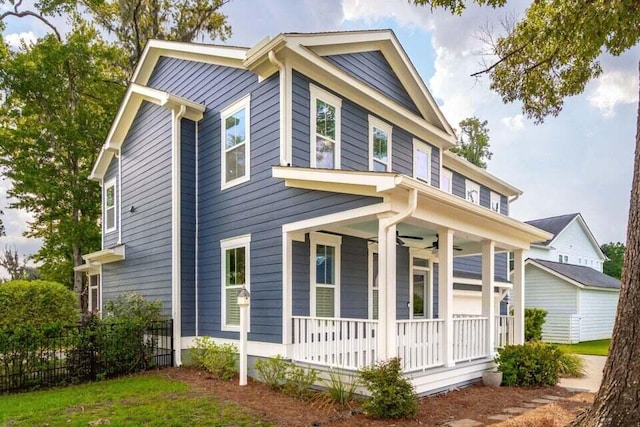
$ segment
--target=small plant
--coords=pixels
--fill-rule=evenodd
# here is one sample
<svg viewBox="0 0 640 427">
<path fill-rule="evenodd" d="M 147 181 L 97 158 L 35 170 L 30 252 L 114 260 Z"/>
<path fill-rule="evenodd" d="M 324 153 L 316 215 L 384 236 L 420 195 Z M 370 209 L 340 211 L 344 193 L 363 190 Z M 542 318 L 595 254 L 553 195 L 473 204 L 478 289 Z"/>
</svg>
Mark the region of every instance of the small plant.
<svg viewBox="0 0 640 427">
<path fill-rule="evenodd" d="M 509 386 L 530 386 L 534 385 L 549 386 L 557 384 L 560 371 L 560 360 L 562 356 L 562 352 L 557 346 L 537 341 L 533 341 L 520 345 L 508 345 L 501 349 L 495 359 L 499 371 L 503 372 L 503 384 Z"/>
<path fill-rule="evenodd" d="M 194 347 L 190 349 L 190 357 L 193 365 L 199 368 L 203 368 L 217 378 L 224 380 L 231 380 L 238 372 L 238 351 L 236 346 L 231 344 L 215 344 L 210 337 L 196 338 Z"/>
<path fill-rule="evenodd" d="M 340 404 L 343 407 L 352 400 L 359 384 L 358 378 L 354 376 L 350 375 L 346 378 L 334 369 L 330 369 L 328 373 L 329 377 L 325 382 L 326 394 L 332 402 Z"/>
<path fill-rule="evenodd" d="M 546 316 L 548 313 L 546 310 L 538 308 L 525 308 L 525 341 L 542 340 L 542 328 L 545 322 Z"/>
<path fill-rule="evenodd" d="M 579 355 L 571 353 L 561 349 L 561 356 L 559 359 L 559 376 L 567 378 L 579 378 L 585 376 L 585 370 L 584 361 Z"/>
<path fill-rule="evenodd" d="M 359 375 L 362 382 L 371 394 L 363 403 L 362 408 L 367 415 L 377 419 L 394 419 L 415 417 L 418 410 L 418 398 L 413 387 L 409 381 L 402 376 L 401 364 L 399 358 L 393 358 L 370 367 L 361 369 Z"/>
<path fill-rule="evenodd" d="M 161 320 L 162 316 L 162 303 L 158 300 L 151 301 L 147 300 L 141 295 L 134 292 L 128 292 L 130 293 L 120 294 L 115 299 L 104 302 L 105 321 L 112 319 L 116 321 L 128 320 L 138 323 L 145 327 L 149 326 L 152 322 Z"/>
<path fill-rule="evenodd" d="M 299 398 L 306 401 L 311 395 L 311 388 L 317 380 L 318 376 L 318 372 L 314 369 L 310 368 L 306 369 L 295 365 L 291 363 L 286 372 L 286 378 L 284 386 L 284 392 L 290 396 Z"/>
<path fill-rule="evenodd" d="M 265 383 L 268 388 L 274 390 L 281 390 L 284 386 L 287 376 L 287 371 L 291 362 L 286 361 L 283 356 L 279 355 L 275 355 L 277 356 L 266 359 L 258 359 L 253 366 L 257 373 L 257 377 L 261 382 Z"/>
</svg>

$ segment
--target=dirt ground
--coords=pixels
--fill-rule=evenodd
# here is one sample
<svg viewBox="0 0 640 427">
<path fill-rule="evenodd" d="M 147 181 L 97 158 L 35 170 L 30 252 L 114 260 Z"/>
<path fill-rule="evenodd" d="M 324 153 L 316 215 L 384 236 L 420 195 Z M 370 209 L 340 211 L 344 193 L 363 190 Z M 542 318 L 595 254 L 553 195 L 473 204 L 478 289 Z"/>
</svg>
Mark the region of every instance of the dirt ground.
<svg viewBox="0 0 640 427">
<path fill-rule="evenodd" d="M 319 395 L 310 401 L 302 401 L 268 389 L 261 383 L 249 379 L 249 384 L 241 388 L 236 380 L 231 382 L 217 380 L 205 372 L 190 368 L 169 368 L 154 374 L 188 382 L 198 391 L 210 393 L 217 399 L 241 405 L 265 420 L 281 426 L 441 426 L 451 421 L 468 418 L 491 425 L 500 423 L 486 418 L 501 413 L 504 408 L 515 407 L 545 395 L 553 395 L 572 398 L 533 410 L 499 425 L 507 427 L 553 427 L 565 425 L 586 407 L 593 395 L 587 394 L 577 395 L 559 387 L 534 388 L 522 387 L 514 387 L 488 388 L 481 385 L 475 385 L 437 396 L 421 399 L 419 413 L 415 420 L 376 421 L 361 415 L 356 402 L 346 409 L 329 403 Z"/>
</svg>

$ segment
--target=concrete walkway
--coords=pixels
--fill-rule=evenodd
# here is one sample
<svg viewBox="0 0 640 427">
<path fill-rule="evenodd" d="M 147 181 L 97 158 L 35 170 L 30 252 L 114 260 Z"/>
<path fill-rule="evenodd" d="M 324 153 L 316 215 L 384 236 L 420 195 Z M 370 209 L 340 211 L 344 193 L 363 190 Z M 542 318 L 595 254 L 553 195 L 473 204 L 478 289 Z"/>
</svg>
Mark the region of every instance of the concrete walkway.
<svg viewBox="0 0 640 427">
<path fill-rule="evenodd" d="M 595 393 L 599 389 L 602 378 L 603 371 L 606 359 L 604 356 L 595 356 L 581 355 L 585 362 L 585 376 L 582 378 L 565 378 L 561 379 L 558 385 L 573 391 L 587 391 Z"/>
</svg>

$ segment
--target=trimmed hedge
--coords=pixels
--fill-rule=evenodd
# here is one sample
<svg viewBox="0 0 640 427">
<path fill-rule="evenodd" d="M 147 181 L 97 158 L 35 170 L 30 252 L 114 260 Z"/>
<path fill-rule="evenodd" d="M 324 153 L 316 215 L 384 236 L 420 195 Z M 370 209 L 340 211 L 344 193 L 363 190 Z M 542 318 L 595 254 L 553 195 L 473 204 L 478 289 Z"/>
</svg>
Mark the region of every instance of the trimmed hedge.
<svg viewBox="0 0 640 427">
<path fill-rule="evenodd" d="M 525 308 L 525 341 L 542 340 L 542 328 L 548 313 L 546 310 L 539 308 Z"/>
<path fill-rule="evenodd" d="M 60 283 L 38 280 L 34 281 L 16 280 L 0 285 L 0 328 L 23 326 L 41 327 L 54 323 L 59 323 L 64 325 L 75 324 L 80 320 L 80 314 L 76 294 Z"/>
<path fill-rule="evenodd" d="M 512 386 L 531 386 L 535 385 L 546 386 L 551 386 L 556 385 L 559 379 L 561 368 L 560 362 L 563 356 L 562 352 L 556 345 L 544 343 L 540 341 L 532 341 L 519 345 L 508 345 L 499 350 L 498 356 L 496 356 L 495 361 L 498 365 L 498 370 L 503 373 L 503 385 Z"/>
</svg>

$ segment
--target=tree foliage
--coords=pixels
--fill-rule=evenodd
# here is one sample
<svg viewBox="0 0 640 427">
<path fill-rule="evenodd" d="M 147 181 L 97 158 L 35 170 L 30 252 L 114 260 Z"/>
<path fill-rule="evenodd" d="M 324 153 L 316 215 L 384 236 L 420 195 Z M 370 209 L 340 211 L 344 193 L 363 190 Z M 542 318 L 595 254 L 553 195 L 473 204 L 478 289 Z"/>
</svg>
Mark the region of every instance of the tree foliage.
<svg viewBox="0 0 640 427">
<path fill-rule="evenodd" d="M 486 160 L 491 160 L 493 153 L 489 151 L 490 145 L 489 129 L 487 127 L 488 121 L 480 121 L 476 116 L 462 120 L 459 124 L 461 132 L 458 139 L 460 144 L 449 151 L 453 152 L 464 158 L 475 165 L 484 169 L 487 168 Z"/>
<path fill-rule="evenodd" d="M 603 267 L 603 272 L 608 275 L 619 279 L 621 278 L 624 258 L 625 246 L 623 243 L 619 242 L 615 243 L 611 242 L 601 246 L 600 248 L 605 255 L 610 259 L 604 262 Z"/>
</svg>

